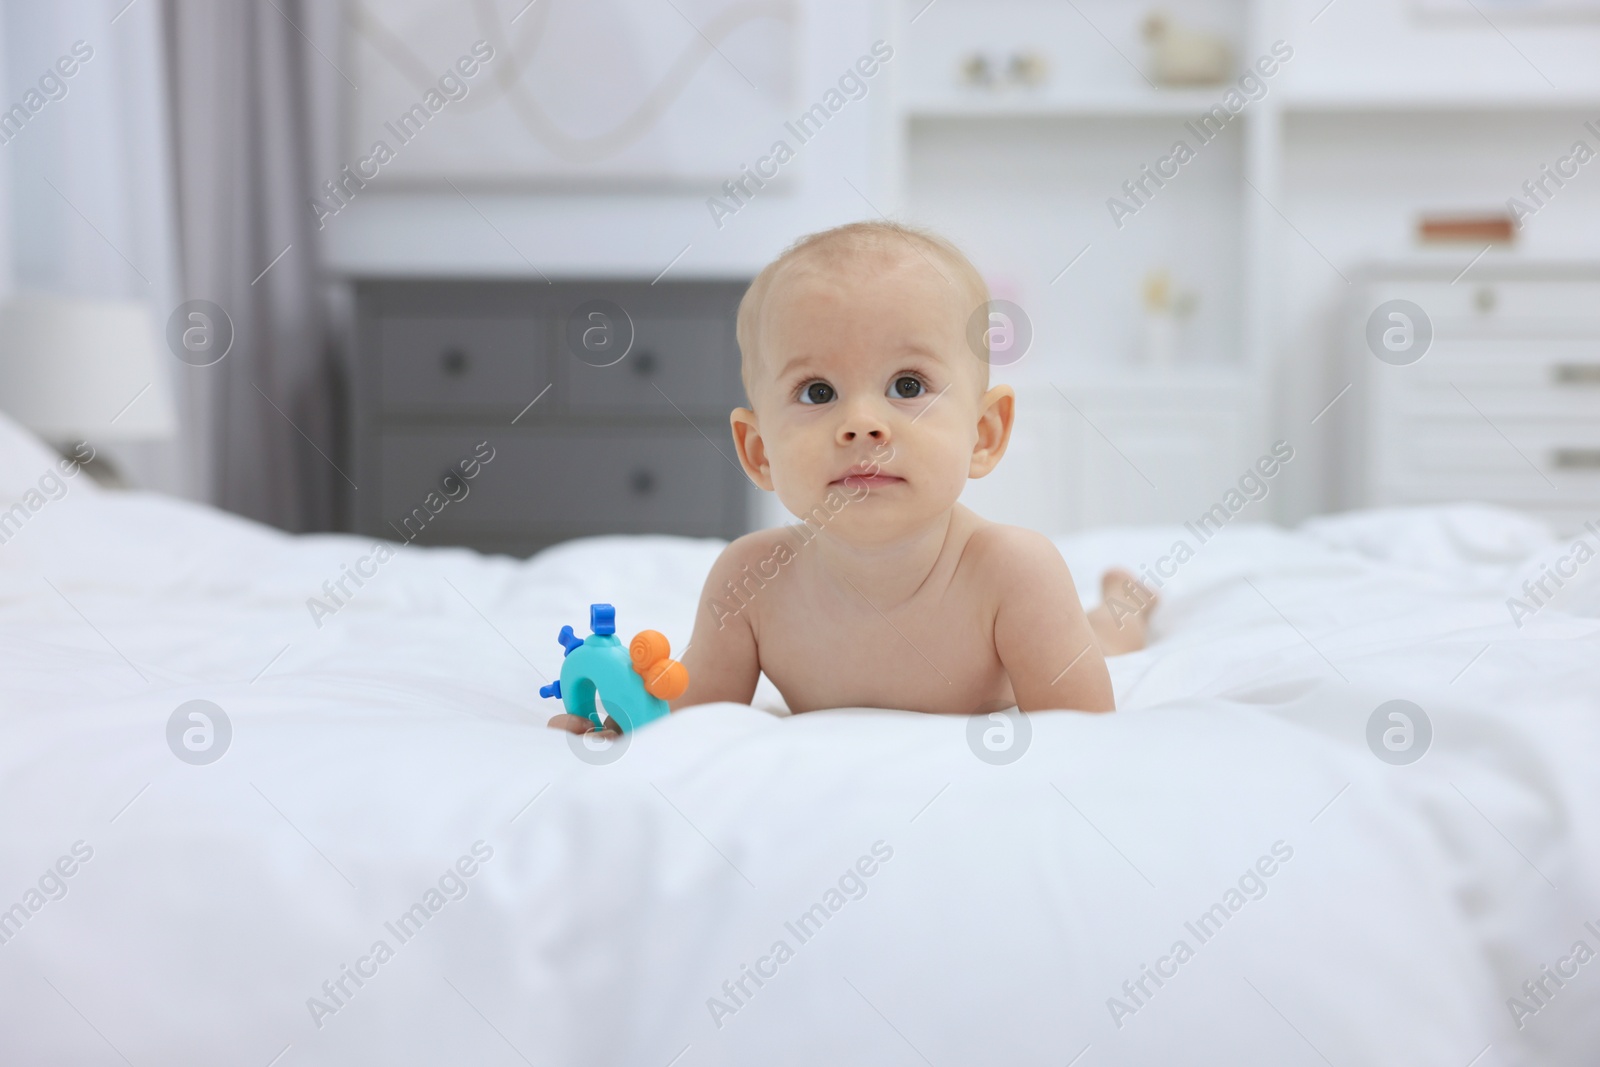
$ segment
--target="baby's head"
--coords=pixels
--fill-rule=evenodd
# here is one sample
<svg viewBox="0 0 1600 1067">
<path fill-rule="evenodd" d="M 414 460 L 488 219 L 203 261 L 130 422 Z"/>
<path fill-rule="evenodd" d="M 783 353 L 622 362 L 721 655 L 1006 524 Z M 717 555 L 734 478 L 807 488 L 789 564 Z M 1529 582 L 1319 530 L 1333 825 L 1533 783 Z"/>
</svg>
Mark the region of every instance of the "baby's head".
<svg viewBox="0 0 1600 1067">
<path fill-rule="evenodd" d="M 854 542 L 892 541 L 953 507 L 967 480 L 992 471 L 1007 447 L 1015 398 L 1009 386 L 988 387 L 988 288 L 968 259 L 948 241 L 890 222 L 863 222 L 803 237 L 759 273 L 740 304 L 737 326 L 745 391 L 752 407 L 734 410 L 730 421 L 745 472 L 798 516 L 811 516 L 823 504 L 832 530 Z"/>
</svg>

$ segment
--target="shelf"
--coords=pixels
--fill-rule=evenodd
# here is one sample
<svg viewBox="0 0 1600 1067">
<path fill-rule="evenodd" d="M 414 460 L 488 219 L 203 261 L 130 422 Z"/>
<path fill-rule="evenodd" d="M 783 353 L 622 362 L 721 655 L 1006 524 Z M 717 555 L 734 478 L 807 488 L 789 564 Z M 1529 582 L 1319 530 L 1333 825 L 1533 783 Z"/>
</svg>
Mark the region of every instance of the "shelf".
<svg viewBox="0 0 1600 1067">
<path fill-rule="evenodd" d="M 1334 94 L 1315 93 L 1286 95 L 1281 105 L 1288 114 L 1387 114 L 1467 112 L 1585 111 L 1600 108 L 1600 94 L 1560 92 L 1486 95 L 1474 94 L 1412 94 L 1402 93 L 1380 95 Z"/>
<path fill-rule="evenodd" d="M 1078 118 L 1119 117 L 1134 118 L 1191 117 L 1204 113 L 1220 102 L 1228 87 L 1211 90 L 1179 90 L 1070 97 L 1008 93 L 957 95 L 923 98 L 906 103 L 902 115 L 911 121 L 935 121 L 982 117 L 1001 118 Z M 1316 93 L 1280 96 L 1272 105 L 1288 114 L 1425 114 L 1485 112 L 1584 111 L 1600 110 L 1600 94 L 1584 92 L 1558 92 L 1517 94 L 1408 94 L 1364 95 Z M 1238 115 L 1244 118 L 1262 110 L 1262 101 L 1254 101 Z"/>
<path fill-rule="evenodd" d="M 942 120 L 981 117 L 1008 118 L 1187 117 L 1204 113 L 1219 103 L 1227 87 L 1213 89 L 1134 92 L 1076 97 L 1014 93 L 993 93 L 932 97 L 908 102 L 903 109 L 905 117 L 914 121 Z M 1252 109 L 1247 107 L 1240 115 L 1249 115 Z"/>
</svg>

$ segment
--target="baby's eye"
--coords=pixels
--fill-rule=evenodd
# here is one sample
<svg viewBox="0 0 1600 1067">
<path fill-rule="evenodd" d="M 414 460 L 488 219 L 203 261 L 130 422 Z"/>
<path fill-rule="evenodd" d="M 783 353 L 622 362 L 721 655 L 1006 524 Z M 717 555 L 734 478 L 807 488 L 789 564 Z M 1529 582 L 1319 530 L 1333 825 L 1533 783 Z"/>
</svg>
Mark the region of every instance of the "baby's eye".
<svg viewBox="0 0 1600 1067">
<path fill-rule="evenodd" d="M 836 394 L 832 386 L 823 381 L 813 381 L 802 387 L 799 397 L 801 403 L 808 404 L 825 404 L 830 402 L 835 398 Z"/>
<path fill-rule="evenodd" d="M 912 375 L 903 375 L 896 378 L 891 385 L 890 395 L 897 398 L 910 399 L 923 395 L 925 391 L 925 385 L 920 379 Z"/>
</svg>

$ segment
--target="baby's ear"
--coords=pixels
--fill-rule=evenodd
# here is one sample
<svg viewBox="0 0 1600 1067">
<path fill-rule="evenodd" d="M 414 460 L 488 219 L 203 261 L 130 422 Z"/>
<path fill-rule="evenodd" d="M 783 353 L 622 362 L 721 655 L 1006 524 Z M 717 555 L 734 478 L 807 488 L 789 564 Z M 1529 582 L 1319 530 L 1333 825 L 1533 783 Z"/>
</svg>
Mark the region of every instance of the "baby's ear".
<svg viewBox="0 0 1600 1067">
<path fill-rule="evenodd" d="M 998 385 L 988 390 L 982 399 L 977 426 L 977 437 L 969 470 L 969 478 L 980 478 L 991 472 L 998 464 L 1008 446 L 1015 416 L 1015 393 L 1010 385 Z"/>
<path fill-rule="evenodd" d="M 765 445 L 759 430 L 757 418 L 752 409 L 740 407 L 733 410 L 730 415 L 730 423 L 738 457 L 746 474 L 757 486 L 766 491 L 776 491 L 770 472 L 770 464 L 765 452 Z"/>
</svg>

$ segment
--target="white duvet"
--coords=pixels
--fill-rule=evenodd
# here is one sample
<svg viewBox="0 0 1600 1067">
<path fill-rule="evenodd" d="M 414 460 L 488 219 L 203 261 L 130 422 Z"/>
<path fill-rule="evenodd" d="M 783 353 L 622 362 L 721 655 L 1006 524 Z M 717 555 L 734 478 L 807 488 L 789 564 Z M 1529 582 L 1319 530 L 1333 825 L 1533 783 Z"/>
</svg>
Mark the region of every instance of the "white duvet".
<svg viewBox="0 0 1600 1067">
<path fill-rule="evenodd" d="M 691 709 L 642 731 L 613 763 L 588 762 L 544 722 L 554 708 L 536 689 L 560 670 L 559 626 L 585 624 L 590 601 L 614 602 L 622 632 L 658 627 L 681 649 L 716 542 L 622 537 L 573 543 L 523 561 L 407 546 L 326 613 L 307 606 L 373 550 L 359 537 L 289 537 L 218 513 L 154 496 L 97 492 L 81 476 L 14 527 L 0 550 L 0 906 L 0 1059 L 4 1064 L 940 1064 L 1594 1064 L 1600 1045 L 1600 962 L 1574 949 L 1600 950 L 1600 621 L 1600 561 L 1517 627 L 1505 601 L 1568 547 L 1514 514 L 1468 507 L 1321 519 L 1298 531 L 1229 527 L 1170 580 L 1150 650 L 1113 661 L 1118 714 L 1035 713 L 1023 758 L 995 766 L 973 755 L 965 719 L 859 708 L 787 718 L 732 704 Z M 1085 588 L 1106 564 L 1155 562 L 1184 531 L 1133 529 L 1062 539 L 1061 548 Z M 1424 708 L 1433 736 L 1420 762 L 1391 766 L 1368 748 L 1368 718 L 1396 698 Z M 222 708 L 232 733 L 215 763 L 184 762 L 167 740 L 175 709 L 197 699 Z M 0 508 L 22 499 L 49 458 L 13 440 L 0 460 Z"/>
</svg>

